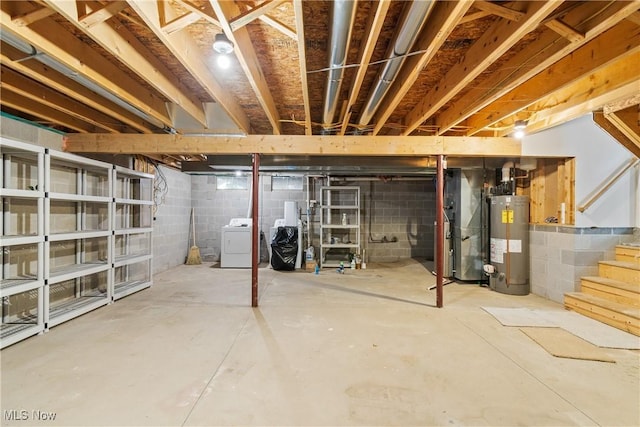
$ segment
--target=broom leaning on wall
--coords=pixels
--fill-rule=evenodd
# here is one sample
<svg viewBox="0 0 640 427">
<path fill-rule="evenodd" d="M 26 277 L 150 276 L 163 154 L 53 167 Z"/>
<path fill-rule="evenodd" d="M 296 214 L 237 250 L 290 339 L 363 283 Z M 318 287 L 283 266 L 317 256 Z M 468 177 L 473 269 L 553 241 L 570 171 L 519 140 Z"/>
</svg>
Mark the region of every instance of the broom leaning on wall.
<svg viewBox="0 0 640 427">
<path fill-rule="evenodd" d="M 199 249 L 196 245 L 195 224 L 194 207 L 191 210 L 191 220 L 193 243 L 189 250 L 185 265 L 197 265 L 201 264 L 201 257 Z"/>
</svg>

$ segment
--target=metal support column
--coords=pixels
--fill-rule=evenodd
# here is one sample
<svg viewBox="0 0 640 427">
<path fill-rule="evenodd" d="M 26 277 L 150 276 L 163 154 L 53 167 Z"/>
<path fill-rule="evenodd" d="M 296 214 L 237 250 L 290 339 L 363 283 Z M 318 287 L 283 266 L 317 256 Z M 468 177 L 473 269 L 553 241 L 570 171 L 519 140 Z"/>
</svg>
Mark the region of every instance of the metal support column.
<svg viewBox="0 0 640 427">
<path fill-rule="evenodd" d="M 260 155 L 256 153 L 257 154 L 253 154 L 253 164 L 252 177 L 253 181 L 252 190 L 252 307 L 258 307 L 258 271 L 259 255 L 258 257 L 260 243 L 259 238 L 259 223 L 258 219 L 259 211 L 258 199 L 259 189 L 259 177 Z"/>
<path fill-rule="evenodd" d="M 437 175 L 436 180 L 437 184 L 436 191 L 436 236 L 437 248 L 435 256 L 436 260 L 436 306 L 439 308 L 443 307 L 443 286 L 444 264 L 444 215 L 443 211 L 444 199 L 444 155 L 437 155 Z"/>
</svg>

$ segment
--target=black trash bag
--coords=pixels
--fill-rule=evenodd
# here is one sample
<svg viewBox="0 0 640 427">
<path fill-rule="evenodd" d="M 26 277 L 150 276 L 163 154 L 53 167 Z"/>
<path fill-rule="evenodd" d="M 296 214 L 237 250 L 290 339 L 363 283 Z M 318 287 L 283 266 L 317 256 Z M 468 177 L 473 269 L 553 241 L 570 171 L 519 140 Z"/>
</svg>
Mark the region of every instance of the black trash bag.
<svg viewBox="0 0 640 427">
<path fill-rule="evenodd" d="M 279 270 L 290 271 L 295 270 L 296 261 L 298 249 L 298 228 L 291 226 L 286 226 L 282 227 L 279 227 L 272 240 L 271 245 L 272 250 L 271 263 L 274 270 Z"/>
</svg>

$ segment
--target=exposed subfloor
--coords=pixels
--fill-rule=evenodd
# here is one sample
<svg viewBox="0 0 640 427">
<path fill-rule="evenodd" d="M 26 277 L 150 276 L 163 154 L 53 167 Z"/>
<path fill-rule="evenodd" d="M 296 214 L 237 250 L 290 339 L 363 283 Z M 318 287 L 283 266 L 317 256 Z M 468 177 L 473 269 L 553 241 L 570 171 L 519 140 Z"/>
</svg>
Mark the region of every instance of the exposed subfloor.
<svg viewBox="0 0 640 427">
<path fill-rule="evenodd" d="M 533 295 L 524 297 L 499 294 L 477 285 L 450 284 L 444 287 L 444 309 L 435 309 L 435 291 L 426 290 L 436 280 L 423 265 L 414 260 L 390 265 L 371 265 L 365 270 L 347 270 L 343 276 L 330 269 L 318 274 L 260 269 L 260 308 L 250 309 L 250 270 L 218 269 L 209 264 L 176 267 L 153 277 L 155 286 L 2 350 L 2 425 L 128 426 L 235 425 L 477 425 L 569 425 L 640 426 L 639 351 L 607 349 L 616 364 L 553 357 L 516 327 L 504 327 L 480 306 L 556 308 L 560 305 Z M 42 413 L 56 416 L 45 423 L 34 418 Z"/>
</svg>

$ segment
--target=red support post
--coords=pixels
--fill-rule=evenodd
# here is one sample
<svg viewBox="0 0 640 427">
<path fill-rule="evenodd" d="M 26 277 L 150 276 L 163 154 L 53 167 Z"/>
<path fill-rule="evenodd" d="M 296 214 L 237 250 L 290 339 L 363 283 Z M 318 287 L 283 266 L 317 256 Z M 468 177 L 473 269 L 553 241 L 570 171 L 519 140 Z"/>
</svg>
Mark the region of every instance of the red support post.
<svg viewBox="0 0 640 427">
<path fill-rule="evenodd" d="M 259 237 L 259 210 L 258 212 L 259 177 L 260 155 L 256 153 L 253 155 L 252 184 L 252 307 L 258 307 L 258 280 L 259 248 L 260 244 Z"/>
<path fill-rule="evenodd" d="M 436 305 L 439 309 L 443 307 L 443 285 L 444 263 L 444 215 L 443 211 L 444 203 L 444 155 L 437 155 L 436 196 L 436 229 L 435 233 L 436 241 L 436 251 L 435 255 L 436 265 Z"/>
</svg>

